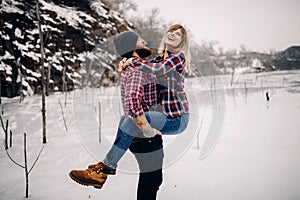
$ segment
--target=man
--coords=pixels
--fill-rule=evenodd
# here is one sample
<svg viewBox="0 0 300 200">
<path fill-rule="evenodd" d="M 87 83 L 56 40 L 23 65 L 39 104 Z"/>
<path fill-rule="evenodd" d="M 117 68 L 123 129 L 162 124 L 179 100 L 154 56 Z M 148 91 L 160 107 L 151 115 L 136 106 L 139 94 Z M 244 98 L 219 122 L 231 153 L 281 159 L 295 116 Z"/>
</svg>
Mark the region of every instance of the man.
<svg viewBox="0 0 300 200">
<path fill-rule="evenodd" d="M 161 133 L 157 130 L 151 127 L 147 120 L 144 112 L 151 110 L 156 106 L 157 99 L 155 79 L 152 76 L 144 73 L 131 66 L 121 73 L 121 97 L 124 114 L 120 121 L 116 138 L 114 144 L 107 154 L 104 160 L 94 165 L 90 165 L 88 169 L 84 170 L 72 170 L 69 174 L 72 179 L 77 182 L 84 185 L 92 186 L 101 189 L 106 180 L 108 175 L 114 175 L 116 172 L 117 163 L 128 148 L 134 153 L 139 165 L 140 172 L 137 196 L 137 200 L 152 200 L 156 199 L 157 191 L 162 182 L 162 169 L 163 153 Z M 151 55 L 151 50 L 146 47 L 144 40 L 139 37 L 135 32 L 128 31 L 120 34 L 114 39 L 115 48 L 118 54 L 122 57 L 129 58 L 133 56 L 138 57 L 143 57 Z"/>
</svg>

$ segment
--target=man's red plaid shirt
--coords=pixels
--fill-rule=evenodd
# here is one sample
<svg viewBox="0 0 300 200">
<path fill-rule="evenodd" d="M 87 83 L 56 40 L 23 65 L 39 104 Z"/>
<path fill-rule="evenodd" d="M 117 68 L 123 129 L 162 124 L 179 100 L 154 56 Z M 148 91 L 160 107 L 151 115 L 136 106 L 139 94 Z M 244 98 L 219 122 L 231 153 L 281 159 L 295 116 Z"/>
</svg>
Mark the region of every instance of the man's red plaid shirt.
<svg viewBox="0 0 300 200">
<path fill-rule="evenodd" d="M 129 66 L 122 72 L 121 77 L 121 82 L 120 86 L 121 92 L 121 98 L 124 114 L 127 117 L 135 118 L 142 115 L 146 111 L 151 110 L 151 107 L 156 105 L 157 101 L 156 85 L 154 77 L 155 76 L 144 73 L 136 68 Z"/>
</svg>

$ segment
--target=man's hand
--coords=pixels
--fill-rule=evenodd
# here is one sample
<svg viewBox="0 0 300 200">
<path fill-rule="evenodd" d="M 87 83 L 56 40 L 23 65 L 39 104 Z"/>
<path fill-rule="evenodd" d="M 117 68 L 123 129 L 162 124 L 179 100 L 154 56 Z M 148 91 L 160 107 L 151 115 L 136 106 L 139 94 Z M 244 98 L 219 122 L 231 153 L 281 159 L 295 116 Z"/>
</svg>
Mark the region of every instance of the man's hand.
<svg viewBox="0 0 300 200">
<path fill-rule="evenodd" d="M 146 118 L 144 114 L 140 116 L 138 116 L 134 119 L 133 120 L 133 121 L 139 128 L 143 133 L 143 134 L 146 138 L 150 138 L 153 137 L 158 134 L 158 135 L 162 135 L 162 133 L 158 130 L 155 129 L 151 127 Z"/>
<path fill-rule="evenodd" d="M 156 134 L 157 135 L 158 135 L 162 136 L 162 132 L 154 128 L 153 129 Z"/>
</svg>

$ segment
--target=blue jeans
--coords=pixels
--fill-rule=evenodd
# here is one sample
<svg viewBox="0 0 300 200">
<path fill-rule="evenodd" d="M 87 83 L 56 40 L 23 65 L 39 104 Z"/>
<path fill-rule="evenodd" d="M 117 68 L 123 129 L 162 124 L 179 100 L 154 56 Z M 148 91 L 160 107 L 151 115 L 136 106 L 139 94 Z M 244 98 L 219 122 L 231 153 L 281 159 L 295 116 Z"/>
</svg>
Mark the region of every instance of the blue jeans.
<svg viewBox="0 0 300 200">
<path fill-rule="evenodd" d="M 143 137 L 143 133 L 141 131 L 133 122 L 129 117 L 122 116 L 120 120 L 117 132 L 116 138 L 113 145 L 107 154 L 103 162 L 108 166 L 112 168 L 117 168 L 117 164 L 118 162 L 129 148 L 134 137 Z M 189 120 L 189 114 L 184 114 L 178 117 L 173 117 L 175 118 L 168 117 L 163 114 L 159 112 L 154 111 L 145 112 L 145 117 L 146 115 L 147 120 L 152 127 L 162 132 L 163 135 L 173 135 L 181 133 L 187 128 Z"/>
</svg>

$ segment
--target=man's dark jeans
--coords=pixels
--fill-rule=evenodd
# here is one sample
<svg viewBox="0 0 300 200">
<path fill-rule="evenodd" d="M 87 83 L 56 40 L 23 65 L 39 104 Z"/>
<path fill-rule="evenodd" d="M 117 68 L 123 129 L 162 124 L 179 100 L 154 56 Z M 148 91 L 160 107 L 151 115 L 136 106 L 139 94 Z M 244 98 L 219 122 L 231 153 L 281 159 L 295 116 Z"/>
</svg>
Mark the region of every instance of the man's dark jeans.
<svg viewBox="0 0 300 200">
<path fill-rule="evenodd" d="M 163 152 L 163 142 L 161 136 L 156 136 L 153 138 L 134 138 L 132 142 L 130 147 L 130 151 L 134 154 L 137 160 L 139 167 L 140 172 L 137 193 L 137 200 L 156 200 L 157 193 L 159 189 L 159 187 L 162 183 L 163 179 L 162 169 L 164 153 Z"/>
</svg>

